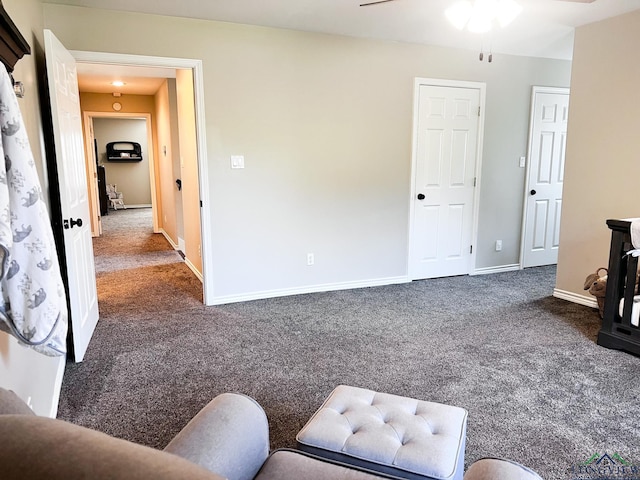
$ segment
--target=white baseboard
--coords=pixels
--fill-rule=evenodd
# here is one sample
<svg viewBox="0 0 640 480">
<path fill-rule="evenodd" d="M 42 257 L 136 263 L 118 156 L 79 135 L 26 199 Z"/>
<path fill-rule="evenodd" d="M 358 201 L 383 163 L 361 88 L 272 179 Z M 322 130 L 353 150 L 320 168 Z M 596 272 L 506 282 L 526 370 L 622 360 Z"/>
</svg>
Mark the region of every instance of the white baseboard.
<svg viewBox="0 0 640 480">
<path fill-rule="evenodd" d="M 184 262 L 185 264 L 194 274 L 203 284 L 204 282 L 204 278 L 198 270 L 193 263 L 190 262 L 188 258 L 185 257 Z M 179 250 L 182 252 L 184 252 L 171 238 L 167 232 L 163 229 L 160 229 L 160 233 L 168 240 L 166 241 L 170 243 L 174 250 Z M 179 237 L 178 241 L 182 240 Z"/>
<path fill-rule="evenodd" d="M 150 204 L 125 204 L 126 209 L 130 209 L 147 208 L 152 208 L 152 205 Z"/>
<path fill-rule="evenodd" d="M 202 275 L 197 269 L 190 261 L 189 259 L 185 257 L 185 263 L 192 271 L 199 280 L 204 284 L 204 280 Z"/>
<path fill-rule="evenodd" d="M 480 275 L 498 273 L 513 271 L 521 269 L 519 264 L 510 264 L 512 265 L 507 265 L 490 267 L 478 268 L 473 271 L 470 275 Z"/>
<path fill-rule="evenodd" d="M 404 276 L 398 277 L 390 277 L 370 280 L 317 285 L 265 291 L 239 295 L 234 295 L 218 297 L 214 297 L 212 305 L 218 305 L 263 299 L 280 297 L 304 294 L 363 288 L 395 284 L 410 283 L 409 277 Z"/>
<path fill-rule="evenodd" d="M 185 257 L 184 261 L 188 267 L 203 284 L 204 281 L 203 276 L 189 260 Z M 185 252 L 179 246 L 179 245 L 174 242 L 164 229 L 159 230 L 171 245 L 174 250 L 179 250 Z"/>
<path fill-rule="evenodd" d="M 556 289 L 554 289 L 553 296 L 574 303 L 594 308 L 598 308 L 597 300 L 591 296 L 582 295 L 567 291 Z"/>
<path fill-rule="evenodd" d="M 161 229 L 160 232 L 167 240 L 170 244 L 174 250 L 179 250 L 178 245 L 174 243 L 174 242 L 172 239 L 164 229 Z"/>
</svg>

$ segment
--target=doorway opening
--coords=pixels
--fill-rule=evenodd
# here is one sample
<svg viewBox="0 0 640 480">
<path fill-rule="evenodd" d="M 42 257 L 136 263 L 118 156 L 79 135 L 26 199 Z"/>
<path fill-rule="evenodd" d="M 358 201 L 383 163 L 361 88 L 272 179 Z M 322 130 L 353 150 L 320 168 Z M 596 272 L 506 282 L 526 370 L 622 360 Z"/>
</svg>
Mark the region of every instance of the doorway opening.
<svg viewBox="0 0 640 480">
<path fill-rule="evenodd" d="M 122 113 L 92 112 L 84 111 L 85 148 L 87 155 L 88 178 L 93 180 L 89 184 L 92 237 L 101 236 L 106 225 L 102 220 L 110 214 L 114 214 L 118 209 L 146 208 L 151 210 L 149 217 L 150 226 L 156 234 L 159 228 L 155 212 L 157 208 L 155 178 L 153 138 L 151 120 L 151 115 L 147 113 Z M 127 152 L 122 160 L 109 159 L 108 145 L 119 142 L 129 142 L 140 146 L 141 154 L 139 159 L 131 160 Z"/>
<path fill-rule="evenodd" d="M 156 78 L 173 85 L 178 94 L 178 122 L 184 122 L 184 118 L 190 118 L 190 125 L 186 128 L 179 128 L 180 144 L 192 146 L 191 152 L 175 152 L 173 157 L 178 159 L 179 171 L 167 160 L 171 155 L 170 140 L 165 142 L 157 108 L 152 117 L 153 139 L 151 143 L 155 150 L 155 157 L 151 163 L 150 175 L 152 186 L 152 207 L 154 211 L 154 231 L 164 234 L 175 249 L 185 252 L 185 262 L 203 283 L 203 301 L 208 305 L 213 303 L 209 246 L 211 229 L 209 225 L 208 178 L 206 164 L 206 150 L 202 69 L 201 61 L 197 60 L 72 51 L 78 65 L 78 72 L 82 78 L 84 66 L 102 67 L 108 70 L 110 78 L 118 71 L 123 78 L 133 78 L 145 71 L 154 70 Z M 123 100 L 111 98 L 113 104 L 117 102 L 122 111 L 110 113 L 126 114 L 124 96 Z M 181 191 L 180 201 L 176 201 L 175 191 Z M 183 211 L 183 219 L 176 215 L 177 210 Z M 171 130 L 166 127 L 164 134 L 171 136 Z M 189 189 L 179 189 L 187 181 Z M 184 235 L 177 234 L 179 228 L 184 228 Z M 99 203 L 96 187 L 95 204 Z M 89 183 L 96 183 L 94 174 Z M 105 74 L 97 76 L 106 80 Z M 184 91 L 191 97 L 184 98 Z M 172 194 L 167 201 L 167 192 Z M 169 109 L 169 104 L 162 107 Z"/>
</svg>

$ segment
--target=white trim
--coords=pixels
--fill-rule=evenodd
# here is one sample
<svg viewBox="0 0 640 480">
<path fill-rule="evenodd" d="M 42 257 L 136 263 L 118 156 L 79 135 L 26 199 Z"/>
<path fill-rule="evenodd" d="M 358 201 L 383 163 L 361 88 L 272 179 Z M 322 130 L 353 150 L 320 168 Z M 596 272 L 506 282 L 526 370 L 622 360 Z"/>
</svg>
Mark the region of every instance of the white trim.
<svg viewBox="0 0 640 480">
<path fill-rule="evenodd" d="M 355 289 L 407 283 L 411 281 L 405 276 L 374 279 L 365 281 L 359 281 L 314 285 L 303 287 L 296 287 L 285 289 L 272 290 L 236 295 L 223 296 L 214 298 L 214 305 L 218 305 L 264 299 L 312 293 L 317 293 L 333 291 Z"/>
<path fill-rule="evenodd" d="M 203 276 L 191 262 L 188 258 L 185 257 L 184 261 L 187 266 L 202 283 L 204 282 Z"/>
<path fill-rule="evenodd" d="M 555 288 L 553 292 L 553 297 L 569 301 L 570 302 L 593 308 L 598 308 L 597 300 L 591 296 L 582 295 L 567 291 Z"/>
<path fill-rule="evenodd" d="M 160 232 L 170 244 L 174 250 L 179 250 L 178 246 L 172 239 L 167 232 L 163 229 L 161 229 Z"/>
<path fill-rule="evenodd" d="M 125 204 L 126 209 L 148 208 L 152 208 L 154 207 L 150 204 Z M 154 227 L 154 233 L 160 233 L 158 228 L 158 232 Z"/>
<path fill-rule="evenodd" d="M 85 165 L 87 172 L 88 194 L 92 200 L 89 204 L 89 209 L 92 237 L 99 237 L 102 233 L 100 205 L 99 193 L 97 185 L 98 181 L 97 174 L 97 160 L 95 157 L 94 143 L 95 139 L 92 120 L 85 111 L 83 118 L 83 128 L 85 155 Z"/>
<path fill-rule="evenodd" d="M 59 358 L 58 363 L 58 367 L 55 376 L 54 385 L 55 387 L 53 393 L 51 407 L 48 417 L 52 418 L 56 418 L 57 414 L 62 383 L 66 365 L 66 356 L 64 356 Z"/>
<path fill-rule="evenodd" d="M 415 186 L 417 171 L 417 154 L 418 134 L 417 130 L 419 117 L 419 90 L 421 86 L 438 86 L 479 90 L 480 112 L 478 124 L 475 173 L 476 183 L 474 195 L 473 222 L 471 240 L 473 248 L 466 273 L 470 274 L 475 271 L 477 251 L 481 180 L 486 98 L 486 83 L 417 77 L 414 81 L 414 96 L 412 138 L 412 154 L 410 196 L 408 243 L 407 276 L 411 280 L 411 263 L 415 247 L 412 234 L 414 225 L 414 218 L 416 190 Z"/>
<path fill-rule="evenodd" d="M 520 264 L 511 264 L 509 265 L 498 266 L 490 267 L 476 268 L 470 275 L 481 275 L 499 273 L 520 270 Z"/>
<path fill-rule="evenodd" d="M 198 161 L 199 188 L 202 205 L 200 213 L 201 229 L 201 235 L 202 275 L 197 274 L 203 282 L 203 299 L 205 305 L 213 305 L 214 298 L 213 263 L 213 256 L 209 248 L 212 244 L 213 226 L 212 222 L 213 214 L 209 196 L 210 188 L 208 169 L 204 91 L 203 60 L 195 59 L 160 57 L 114 53 L 79 51 L 70 51 L 78 63 L 86 63 L 120 65 L 160 67 L 178 69 L 192 69 L 194 80 L 194 88 Z"/>
<path fill-rule="evenodd" d="M 184 262 L 186 265 L 194 274 L 202 283 L 204 280 L 201 274 L 191 262 L 191 261 L 184 256 Z M 160 231 L 170 244 L 174 250 L 183 252 L 184 246 L 182 249 L 175 243 L 164 229 Z"/>
<path fill-rule="evenodd" d="M 570 95 L 570 88 L 560 87 L 553 87 L 533 86 L 530 103 L 530 115 L 528 136 L 526 160 L 526 164 L 525 181 L 523 191 L 523 206 L 522 225 L 519 263 L 521 268 L 524 268 L 525 244 L 525 238 L 527 223 L 527 202 L 529 194 L 529 185 L 531 174 L 531 161 L 530 163 L 533 138 L 532 138 L 535 109 L 535 101 L 537 93 L 562 94 Z"/>
</svg>

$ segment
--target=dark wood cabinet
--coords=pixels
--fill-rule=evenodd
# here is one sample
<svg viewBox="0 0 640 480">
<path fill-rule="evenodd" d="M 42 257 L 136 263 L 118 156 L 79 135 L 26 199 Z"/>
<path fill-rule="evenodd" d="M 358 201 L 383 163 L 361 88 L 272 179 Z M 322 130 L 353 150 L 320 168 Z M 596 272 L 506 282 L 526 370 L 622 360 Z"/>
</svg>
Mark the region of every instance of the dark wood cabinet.
<svg viewBox="0 0 640 480">
<path fill-rule="evenodd" d="M 606 294 L 602 324 L 597 341 L 599 345 L 609 348 L 623 350 L 640 356 L 640 328 L 632 323 L 633 298 L 636 293 L 638 258 L 626 253 L 633 249 L 630 230 L 631 222 L 626 220 L 613 220 L 607 220 L 607 224 L 611 231 L 611 241 Z M 624 308 L 621 316 L 619 313 L 620 300 L 624 298 Z"/>
</svg>

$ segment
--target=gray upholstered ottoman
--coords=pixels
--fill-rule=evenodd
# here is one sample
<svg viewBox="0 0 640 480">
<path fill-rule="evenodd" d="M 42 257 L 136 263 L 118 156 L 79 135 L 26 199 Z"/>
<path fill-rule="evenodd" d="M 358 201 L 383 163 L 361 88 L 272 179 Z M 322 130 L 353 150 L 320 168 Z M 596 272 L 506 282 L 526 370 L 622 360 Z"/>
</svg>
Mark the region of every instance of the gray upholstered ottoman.
<svg viewBox="0 0 640 480">
<path fill-rule="evenodd" d="M 338 386 L 298 434 L 296 438 L 300 449 L 317 455 L 400 477 L 414 479 L 458 480 L 463 478 L 467 412 L 462 408 L 424 401 L 347 386 Z"/>
</svg>

